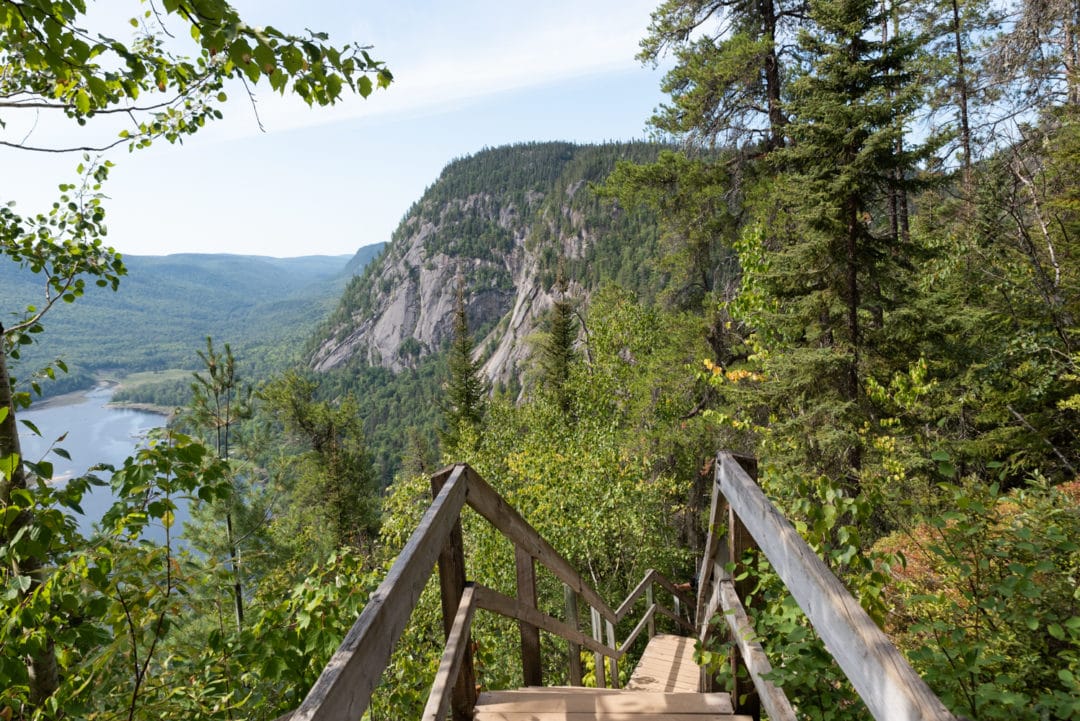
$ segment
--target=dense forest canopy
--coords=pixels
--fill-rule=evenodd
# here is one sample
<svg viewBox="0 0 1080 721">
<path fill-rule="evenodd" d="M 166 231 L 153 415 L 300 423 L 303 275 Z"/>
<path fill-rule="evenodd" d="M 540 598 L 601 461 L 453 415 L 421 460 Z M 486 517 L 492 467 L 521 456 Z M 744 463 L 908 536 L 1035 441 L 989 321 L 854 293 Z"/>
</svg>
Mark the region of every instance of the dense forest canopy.
<svg viewBox="0 0 1080 721">
<path fill-rule="evenodd" d="M 4 377 L 0 390 L 1 713 L 16 718 L 274 718 L 295 708 L 415 527 L 431 493 L 427 474 L 441 462 L 469 462 L 609 599 L 621 599 L 649 567 L 679 579 L 691 579 L 701 549 L 714 450 L 727 448 L 757 455 L 762 486 L 955 714 L 972 719 L 1072 719 L 1080 715 L 1080 443 L 1076 433 L 1080 399 L 1077 253 L 1080 229 L 1080 5 L 1065 1 L 665 0 L 654 12 L 640 58 L 672 63 L 653 125 L 670 143 L 630 145 L 629 155 L 550 142 L 486 151 L 451 163 L 402 223 L 458 230 L 422 236 L 459 277 L 446 343 L 401 372 L 359 363 L 324 375 L 302 366 L 270 378 L 245 378 L 230 346 L 206 341 L 191 404 L 174 425 L 124 464 L 62 487 L 48 485 L 49 466 L 20 459 L 14 423 L 28 398 Z M 204 64 L 182 64 L 149 43 L 122 74 L 93 66 L 94 49 L 72 34 L 80 5 L 53 1 L 54 21 L 37 12 L 40 3 L 0 2 L 1 53 L 19 72 L 2 79 L 6 93 L 43 93 L 43 79 L 60 83 L 62 109 L 76 121 L 121 102 L 162 70 L 165 86 L 189 98 L 188 76 L 201 67 L 210 86 L 232 72 L 284 86 L 281 76 L 245 59 L 246 26 L 214 20 L 200 30 Z M 125 283 L 123 263 L 101 241 L 103 165 L 92 165 L 54 213 L 30 219 L 2 209 L 4 256 L 36 272 L 54 301 L 78 301 L 87 282 Z M 753 572 L 753 620 L 785 690 L 804 719 L 862 719 L 865 710 L 786 591 L 764 564 Z M 530 341 L 531 355 L 515 385 L 490 388 L 481 371 L 488 349 L 467 311 L 469 294 L 508 281 L 466 271 L 518 250 L 518 240 L 543 258 L 538 289 L 554 299 Z M 443 640 L 438 594 L 429 583 L 366 718 L 415 718 L 431 684 Z M 388 79 L 378 62 L 274 31 L 261 51 L 310 102 L 330 102 L 343 87 Z M 348 285 L 340 306 L 311 343 L 350 332 L 395 289 L 374 279 L 401 259 L 396 238 L 376 264 Z M 519 686 L 515 626 L 479 617 L 472 631 L 482 689 Z M 515 583 L 511 547 L 469 516 L 464 528 L 468 578 L 508 592 Z M 91 539 L 80 536 L 68 514 L 88 485 L 108 481 L 118 500 Z M 557 225 L 592 212 L 605 228 L 583 255 L 571 255 Z M 42 307 L 6 329 L 4 361 L 49 326 Z M 538 216 L 546 230 L 518 239 L 489 219 L 510 208 Z M 183 533 L 194 553 L 136 540 L 149 521 Z M 544 642 L 545 679 L 565 683 L 564 650 Z M 189 22 L 211 7 L 236 20 L 227 4 L 165 2 Z M 186 120 L 152 117 L 143 131 L 151 136 L 195 129 Z M 194 521 L 185 529 L 172 528 L 177 496 L 192 497 Z M 705 647 L 710 672 L 727 682 L 723 647 Z M 541 583 L 540 605 L 559 609 L 563 589 Z M 587 192 L 560 191 L 573 165 Z M 396 468 L 386 490 L 379 469 Z M 424 379 L 406 392 L 400 378 Z"/>
</svg>

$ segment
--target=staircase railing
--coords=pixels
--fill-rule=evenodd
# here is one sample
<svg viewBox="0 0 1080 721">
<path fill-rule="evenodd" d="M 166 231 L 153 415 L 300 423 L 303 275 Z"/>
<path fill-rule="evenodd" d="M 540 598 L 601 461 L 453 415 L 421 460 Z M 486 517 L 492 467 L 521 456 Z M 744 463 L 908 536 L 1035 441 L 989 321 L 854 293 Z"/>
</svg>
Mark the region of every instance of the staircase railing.
<svg viewBox="0 0 1080 721">
<path fill-rule="evenodd" d="M 697 608 L 700 640 L 704 642 L 717 631 L 710 619 L 721 610 L 736 651 L 732 660 L 736 688 L 732 696 L 738 712 L 756 714 L 758 702 L 774 721 L 796 719 L 786 695 L 765 677 L 772 670 L 739 598 L 748 596 L 738 579 L 743 575 L 737 567 L 746 548 L 756 547 L 769 561 L 877 721 L 957 721 L 855 599 L 762 492 L 756 481 L 756 461 L 723 451 L 717 455 L 708 536 L 700 572 Z M 753 689 L 739 688 L 738 665 L 745 668 L 753 683 Z M 728 572 L 729 564 L 736 564 L 736 573 Z"/>
<path fill-rule="evenodd" d="M 363 714 L 428 580 L 437 559 L 446 645 L 423 716 L 426 721 L 441 721 L 451 711 L 455 720 L 471 719 L 477 697 L 469 639 L 472 620 L 477 608 L 496 613 L 518 621 L 524 685 L 542 685 L 539 631 L 546 631 L 567 641 L 570 685 L 582 685 L 581 648 L 594 652 L 597 687 L 618 686 L 618 663 L 641 633 L 653 634 L 656 615 L 667 616 L 692 634 L 694 627 L 676 611 L 654 601 L 655 586 L 672 594 L 676 604 L 692 608 L 693 600 L 660 574 L 650 570 L 618 609 L 612 609 L 578 572 L 469 466 L 455 465 L 432 475 L 433 501 L 418 526 L 299 708 L 285 718 L 300 721 L 359 718 Z M 466 581 L 460 513 L 467 504 L 514 543 L 517 581 L 516 597 L 511 598 L 492 589 Z M 537 561 L 564 584 L 566 622 L 545 613 L 537 607 L 536 574 Z M 620 645 L 615 626 L 628 617 L 644 594 L 647 603 L 641 619 Z M 583 600 L 592 620 L 591 636 L 579 630 L 578 599 Z"/>
</svg>

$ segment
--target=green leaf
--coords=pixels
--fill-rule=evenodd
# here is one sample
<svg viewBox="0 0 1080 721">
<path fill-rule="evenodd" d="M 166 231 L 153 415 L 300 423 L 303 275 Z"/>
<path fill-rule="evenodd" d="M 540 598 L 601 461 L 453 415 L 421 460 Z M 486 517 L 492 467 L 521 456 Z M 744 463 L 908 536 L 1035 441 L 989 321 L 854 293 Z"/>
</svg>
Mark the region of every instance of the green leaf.
<svg viewBox="0 0 1080 721">
<path fill-rule="evenodd" d="M 0 457 L 0 476 L 6 479 L 9 479 L 13 477 L 14 473 L 20 462 L 20 456 L 17 454 L 8 454 L 10 455 Z"/>
<path fill-rule="evenodd" d="M 80 88 L 76 93 L 74 99 L 74 105 L 79 114 L 87 114 L 90 109 L 90 98 L 86 91 Z"/>
</svg>

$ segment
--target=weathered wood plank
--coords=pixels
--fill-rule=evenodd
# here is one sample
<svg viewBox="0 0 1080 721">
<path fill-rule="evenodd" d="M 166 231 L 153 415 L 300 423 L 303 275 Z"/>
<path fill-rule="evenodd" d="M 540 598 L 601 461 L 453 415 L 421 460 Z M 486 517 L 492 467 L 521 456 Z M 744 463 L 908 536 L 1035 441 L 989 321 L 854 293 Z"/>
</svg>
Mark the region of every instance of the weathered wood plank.
<svg viewBox="0 0 1080 721">
<path fill-rule="evenodd" d="M 452 626 L 443 655 L 422 716 L 423 721 L 443 721 L 450 706 L 452 693 L 456 688 L 470 644 L 470 631 L 475 609 L 474 589 L 469 586 L 464 589 Z M 472 717 L 471 707 L 468 713 L 468 718 Z"/>
<path fill-rule="evenodd" d="M 773 670 L 758 639 L 732 582 L 727 580 L 720 580 L 721 604 L 725 611 L 724 616 L 756 690 L 760 705 L 764 707 L 771 721 L 796 721 L 796 715 L 783 691 L 763 677 Z M 745 711 L 740 704 L 740 711 Z"/>
<path fill-rule="evenodd" d="M 693 659 L 694 649 L 694 639 L 670 635 L 662 634 L 651 639 L 644 652 L 627 685 L 627 689 L 663 692 L 698 692 L 700 671 Z"/>
<path fill-rule="evenodd" d="M 581 686 L 583 674 L 581 658 L 581 646 L 571 640 L 567 640 L 568 648 L 569 674 L 569 681 L 571 686 Z M 567 623 L 576 630 L 580 630 L 578 610 L 576 593 L 568 586 L 564 584 L 564 596 L 566 608 Z"/>
<path fill-rule="evenodd" d="M 492 589 L 478 584 L 474 585 L 477 607 L 520 621 L 525 621 L 543 630 L 565 639 L 571 640 L 603 656 L 619 656 L 618 650 L 610 648 L 562 622 L 545 614 L 534 607 L 529 607 L 518 600 L 504 595 Z"/>
<path fill-rule="evenodd" d="M 697 601 L 695 609 L 695 621 L 698 626 L 698 634 L 702 633 L 708 624 L 710 616 L 704 612 L 712 579 L 713 565 L 717 559 L 723 536 L 720 525 L 725 518 L 725 503 L 722 495 L 714 491 L 712 495 L 706 543 L 697 579 L 698 588 Z"/>
<path fill-rule="evenodd" d="M 550 570 L 557 578 L 583 597 L 588 604 L 599 611 L 605 620 L 616 622 L 615 613 L 569 562 L 565 559 L 522 518 L 518 512 L 503 499 L 473 470 L 466 465 L 468 484 L 467 503 L 516 545 L 524 548 L 530 555 Z"/>
<path fill-rule="evenodd" d="M 478 711 L 474 721 L 753 721 L 751 716 L 707 713 L 698 714 L 660 713 L 662 714 L 623 712 L 556 712 L 534 711 L 510 712 L 490 712 Z"/>
<path fill-rule="evenodd" d="M 637 691 L 596 694 L 584 693 L 577 689 L 554 692 L 547 689 L 541 692 L 526 690 L 483 692 L 478 699 L 477 708 L 485 712 L 522 710 L 578 712 L 596 711 L 646 713 L 696 713 L 733 714 L 730 696 L 725 693 L 708 694 L 688 693 L 664 693 Z"/>
<path fill-rule="evenodd" d="M 539 630 L 534 624 L 518 619 L 521 648 L 521 658 L 523 673 L 524 686 L 542 686 L 541 654 Z M 520 546 L 515 546 L 515 557 L 517 592 L 518 602 L 535 611 L 537 607 L 537 595 L 534 558 Z"/>
<path fill-rule="evenodd" d="M 655 570 L 649 569 L 642 579 L 615 611 L 616 621 L 621 622 L 632 609 L 635 603 L 647 590 L 651 588 L 655 578 L 659 575 Z"/>
<path fill-rule="evenodd" d="M 694 629 L 692 625 L 680 614 L 660 604 L 658 602 L 655 606 L 657 613 L 670 619 L 676 623 L 688 633 L 693 633 Z"/>
<path fill-rule="evenodd" d="M 752 537 L 729 503 L 727 507 L 727 560 L 735 565 L 734 578 L 744 576 L 743 580 L 736 582 L 735 587 L 737 598 L 746 598 L 752 592 L 755 581 L 748 572 L 743 562 L 747 551 L 757 548 Z M 757 691 L 756 682 L 748 683 L 745 677 L 745 672 L 749 671 L 749 665 L 741 653 L 742 646 L 736 643 L 735 652 L 730 655 L 730 666 L 732 685 L 732 693 L 738 712 L 750 714 L 756 718 L 760 717 L 761 703 Z M 757 464 L 755 459 L 744 456 L 732 457 L 755 483 L 757 479 Z M 725 570 L 714 571 L 714 576 L 718 581 L 722 577 L 726 579 L 731 577 Z"/>
<path fill-rule="evenodd" d="M 619 688 L 620 682 L 618 668 L 618 660 L 622 653 L 608 657 L 610 678 L 609 685 L 613 688 Z M 606 635 L 607 645 L 612 648 L 618 648 L 614 625 L 611 621 L 606 621 Z"/>
<path fill-rule="evenodd" d="M 607 687 L 604 657 L 599 653 L 594 653 L 594 670 L 597 686 L 602 688 Z M 602 643 L 601 628 L 602 619 L 598 611 L 594 608 L 590 608 L 592 637 L 598 643 Z"/>
<path fill-rule="evenodd" d="M 459 514 L 439 555 L 438 567 L 445 639 L 449 639 L 460 608 L 466 583 L 463 538 L 461 523 Z M 452 701 L 453 717 L 456 721 L 470 721 L 476 696 L 474 668 L 470 644 L 464 643 L 464 655 L 460 663 L 460 673 L 456 675 Z M 430 481 L 435 498 L 453 473 L 454 467 L 448 467 L 433 474 Z"/>
<path fill-rule="evenodd" d="M 457 466 L 380 585 L 370 597 L 366 606 L 294 715 L 291 721 L 318 721 L 347 718 L 359 718 L 367 707 L 372 693 L 432 571 L 436 559 L 458 517 L 465 499 L 466 480 L 463 466 Z"/>
<path fill-rule="evenodd" d="M 810 621 L 877 721 L 956 721 L 954 717 L 828 568 L 765 496 L 759 487 L 728 453 L 719 453 L 717 461 L 717 481 L 721 490 Z"/>
<path fill-rule="evenodd" d="M 650 605 L 645 614 L 628 636 L 619 647 L 620 652 L 625 654 L 633 643 L 644 629 L 653 627 L 656 610 L 656 605 Z"/>
</svg>

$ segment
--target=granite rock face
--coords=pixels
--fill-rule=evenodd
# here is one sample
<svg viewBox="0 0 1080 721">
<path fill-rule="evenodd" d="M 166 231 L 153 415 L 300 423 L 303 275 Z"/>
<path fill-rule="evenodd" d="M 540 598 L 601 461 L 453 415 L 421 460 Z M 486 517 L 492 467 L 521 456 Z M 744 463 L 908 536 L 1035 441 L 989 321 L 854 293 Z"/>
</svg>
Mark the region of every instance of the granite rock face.
<svg viewBox="0 0 1080 721">
<path fill-rule="evenodd" d="M 530 338 L 538 330 L 557 293 L 565 293 L 579 303 L 586 303 L 591 286 L 570 272 L 563 291 L 555 288 L 559 267 L 587 268 L 599 238 L 611 243 L 622 211 L 598 200 L 587 185 L 603 179 L 623 153 L 618 146 L 578 146 L 562 143 L 545 143 L 488 150 L 450 164 L 405 217 L 381 257 L 350 284 L 309 362 L 316 371 L 327 371 L 357 360 L 398 371 L 415 366 L 424 356 L 444 350 L 451 336 L 458 283 L 461 278 L 470 329 L 483 335 L 475 347 L 493 384 L 518 378 L 530 354 Z M 655 153 L 653 146 L 632 143 L 628 148 Z M 601 155 L 601 161 L 582 164 L 582 156 Z"/>
</svg>

